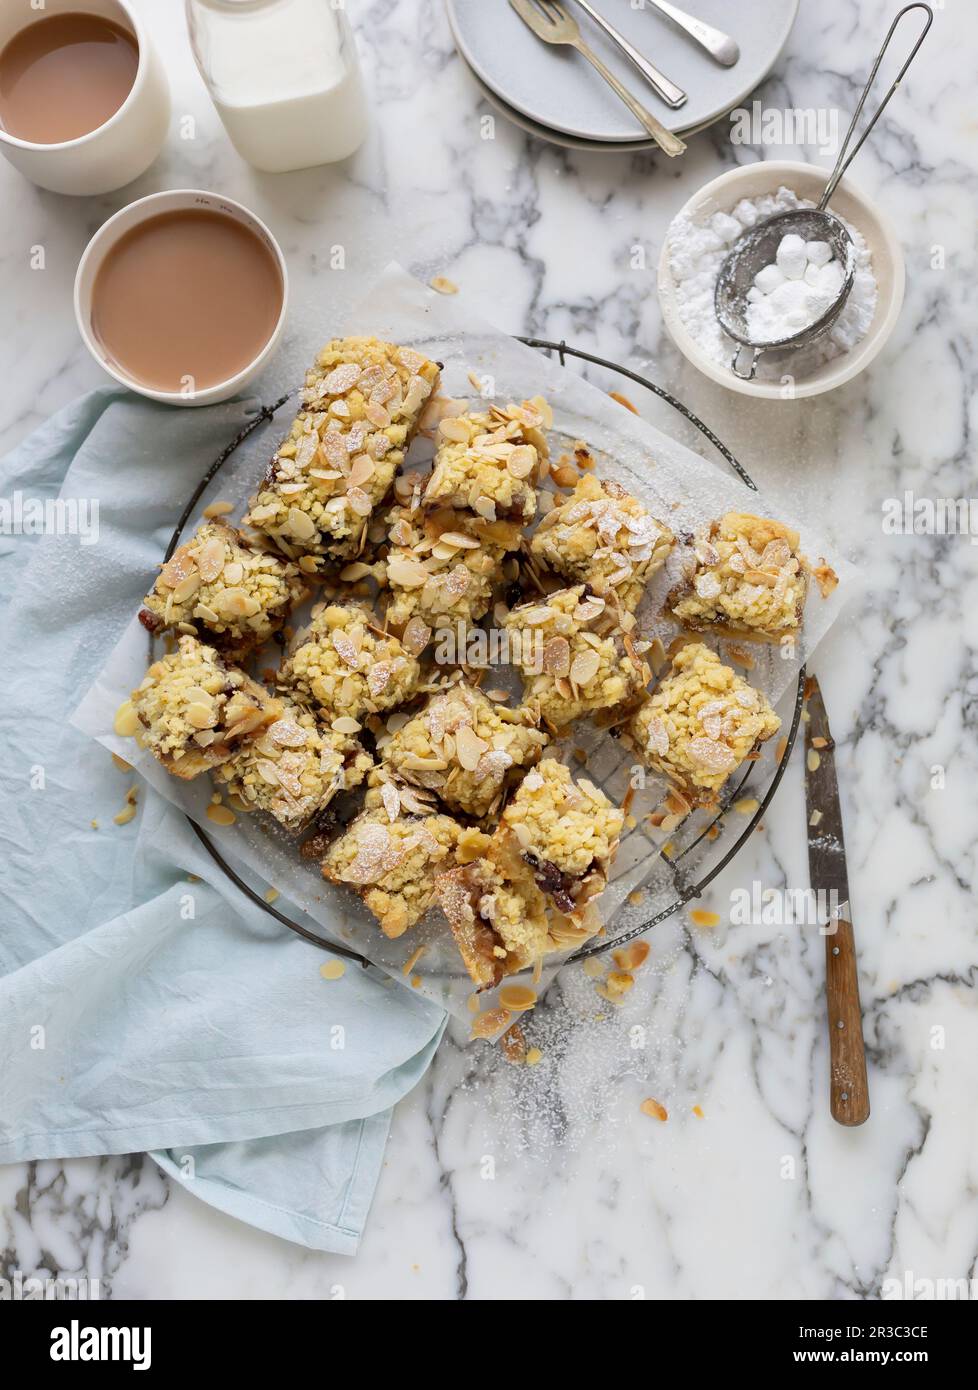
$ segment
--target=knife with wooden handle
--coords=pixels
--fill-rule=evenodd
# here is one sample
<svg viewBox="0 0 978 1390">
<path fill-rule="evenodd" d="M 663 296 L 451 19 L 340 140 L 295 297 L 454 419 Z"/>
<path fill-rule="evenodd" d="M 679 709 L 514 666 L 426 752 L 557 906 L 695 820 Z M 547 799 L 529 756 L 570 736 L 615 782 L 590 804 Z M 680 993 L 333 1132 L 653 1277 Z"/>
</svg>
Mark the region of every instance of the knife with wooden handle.
<svg viewBox="0 0 978 1390">
<path fill-rule="evenodd" d="M 844 840 L 833 744 L 823 699 L 816 679 L 809 676 L 807 689 L 806 758 L 805 788 L 809 820 L 808 845 L 811 888 L 831 904 L 831 919 L 826 928 L 826 988 L 830 1049 L 830 1106 L 833 1119 L 845 1126 L 862 1125 L 870 1114 L 870 1107 L 858 983 L 858 971 L 849 894 Z"/>
</svg>

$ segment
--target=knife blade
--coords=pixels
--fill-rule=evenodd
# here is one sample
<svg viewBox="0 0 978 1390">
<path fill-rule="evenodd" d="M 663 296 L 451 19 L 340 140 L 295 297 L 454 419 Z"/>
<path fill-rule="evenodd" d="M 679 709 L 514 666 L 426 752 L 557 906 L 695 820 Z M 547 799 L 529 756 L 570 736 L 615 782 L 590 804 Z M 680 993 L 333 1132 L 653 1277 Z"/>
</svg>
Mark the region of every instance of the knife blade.
<svg viewBox="0 0 978 1390">
<path fill-rule="evenodd" d="M 869 1117 L 870 1107 L 858 983 L 858 971 L 849 894 L 844 836 L 833 743 L 823 698 L 816 677 L 810 676 L 807 683 L 805 737 L 806 759 L 805 785 L 808 816 L 808 854 L 811 886 L 819 901 L 828 902 L 827 925 L 823 927 L 826 947 L 826 992 L 830 1048 L 830 1106 L 834 1120 L 849 1127 L 861 1124 Z"/>
</svg>

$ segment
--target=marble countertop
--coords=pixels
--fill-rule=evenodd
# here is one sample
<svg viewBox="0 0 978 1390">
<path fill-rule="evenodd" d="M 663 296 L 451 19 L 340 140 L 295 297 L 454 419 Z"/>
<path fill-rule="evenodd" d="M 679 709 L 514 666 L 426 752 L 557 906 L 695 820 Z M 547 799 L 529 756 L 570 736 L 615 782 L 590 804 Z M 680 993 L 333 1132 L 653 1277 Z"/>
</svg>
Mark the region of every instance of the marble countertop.
<svg viewBox="0 0 978 1390">
<path fill-rule="evenodd" d="M 398 1107 L 373 1211 L 356 1259 L 310 1253 L 220 1215 L 169 1182 L 144 1155 L 0 1168 L 0 1251 L 25 1274 L 55 1267 L 104 1279 L 116 1297 L 633 1299 L 638 1298 L 862 1298 L 888 1292 L 887 1280 L 978 1277 L 978 1052 L 974 705 L 978 552 L 965 536 L 888 534 L 883 519 L 888 498 L 966 498 L 973 478 L 978 164 L 973 92 L 978 13 L 942 8 L 917 64 L 858 163 L 858 181 L 900 229 L 908 264 L 907 302 L 889 347 L 863 376 L 812 401 L 748 401 L 700 377 L 665 337 L 655 291 L 656 260 L 669 219 L 698 186 L 739 162 L 788 157 L 833 163 L 825 150 L 731 144 L 727 121 L 694 138 L 684 159 L 574 153 L 537 142 L 490 112 L 454 51 L 441 0 L 361 0 L 354 10 L 376 113 L 369 144 L 347 165 L 276 177 L 254 174 L 231 149 L 192 64 L 178 7 L 140 1 L 173 83 L 174 120 L 165 154 L 139 182 L 110 197 L 75 201 L 40 192 L 0 166 L 0 282 L 6 330 L 0 342 L 0 448 L 8 448 L 57 407 L 103 379 L 78 341 L 71 310 L 71 279 L 88 236 L 116 208 L 159 187 L 208 186 L 244 201 L 269 223 L 285 247 L 297 306 L 289 332 L 304 343 L 392 257 L 423 278 L 446 274 L 502 329 L 566 341 L 634 366 L 677 394 L 715 429 L 769 493 L 808 509 L 866 574 L 867 590 L 819 651 L 816 664 L 837 741 L 873 1103 L 871 1123 L 849 1132 L 829 1119 L 821 939 L 809 928 L 728 923 L 735 888 L 807 886 L 803 789 L 797 756 L 761 832 L 703 899 L 724 921 L 714 932 L 675 919 L 651 935 L 652 959 L 622 1010 L 601 1024 L 563 1036 L 552 1020 L 591 987 L 577 967 L 541 1014 L 541 1065 L 514 1069 L 490 1049 L 446 1038 L 425 1081 Z M 770 109 L 850 110 L 895 4 L 805 0 L 787 51 L 755 97 Z M 639 1111 L 648 1095 L 668 1106 L 664 1125 Z M 330 246 L 346 247 L 346 271 L 330 271 Z M 27 269 L 34 245 L 46 249 L 44 273 Z M 633 1025 L 647 1029 L 648 1046 L 630 1046 Z"/>
</svg>

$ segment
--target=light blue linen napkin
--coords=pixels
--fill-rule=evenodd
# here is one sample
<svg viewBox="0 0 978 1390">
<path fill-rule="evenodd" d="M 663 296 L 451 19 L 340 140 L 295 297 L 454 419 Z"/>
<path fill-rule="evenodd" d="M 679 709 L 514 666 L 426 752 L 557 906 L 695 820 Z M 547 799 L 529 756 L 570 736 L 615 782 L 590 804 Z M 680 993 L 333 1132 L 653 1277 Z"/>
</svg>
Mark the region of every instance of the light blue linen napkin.
<svg viewBox="0 0 978 1390">
<path fill-rule="evenodd" d="M 151 1150 L 159 1165 L 203 1200 L 251 1224 L 313 1248 L 355 1254 L 381 1165 L 392 1105 L 421 1078 L 442 1035 L 445 1014 L 373 970 L 349 963 L 341 979 L 326 981 L 319 970 L 331 956 L 279 925 L 224 878 L 178 811 L 143 785 L 136 818 L 121 827 L 113 822 L 134 779 L 66 721 L 137 607 L 184 503 L 209 463 L 258 409 L 253 400 L 197 410 L 172 410 L 106 386 L 60 412 L 0 463 L 0 641 L 3 675 L 0 708 L 0 820 L 4 889 L 0 949 L 0 1162 Z M 29 535 L 47 502 L 46 533 Z M 83 534 L 59 534 L 68 522 Z"/>
</svg>

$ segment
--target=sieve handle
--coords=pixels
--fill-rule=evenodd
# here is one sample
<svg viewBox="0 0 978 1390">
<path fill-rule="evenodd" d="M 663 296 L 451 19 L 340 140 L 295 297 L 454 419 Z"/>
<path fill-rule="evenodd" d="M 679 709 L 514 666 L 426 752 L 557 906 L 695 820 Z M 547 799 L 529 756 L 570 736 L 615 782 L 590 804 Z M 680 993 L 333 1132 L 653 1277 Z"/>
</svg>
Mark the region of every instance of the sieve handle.
<svg viewBox="0 0 978 1390">
<path fill-rule="evenodd" d="M 735 353 L 730 364 L 731 369 L 738 378 L 747 381 L 752 380 L 756 374 L 757 364 L 763 349 L 753 347 L 747 344 L 741 344 Z M 751 354 L 749 362 L 744 362 L 743 366 L 740 365 L 743 354 Z"/>
<path fill-rule="evenodd" d="M 877 122 L 902 80 L 928 32 L 933 21 L 933 11 L 927 3 L 913 3 L 900 10 L 893 20 L 864 87 L 841 148 L 838 159 L 818 205 L 818 210 L 824 210 L 841 179 Z M 900 71 L 852 151 L 847 155 L 848 147 L 886 51 L 901 20 L 913 10 L 923 10 L 927 16 L 926 22 Z"/>
</svg>

